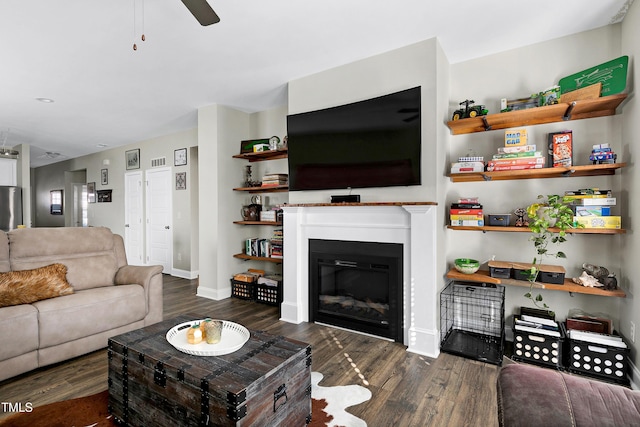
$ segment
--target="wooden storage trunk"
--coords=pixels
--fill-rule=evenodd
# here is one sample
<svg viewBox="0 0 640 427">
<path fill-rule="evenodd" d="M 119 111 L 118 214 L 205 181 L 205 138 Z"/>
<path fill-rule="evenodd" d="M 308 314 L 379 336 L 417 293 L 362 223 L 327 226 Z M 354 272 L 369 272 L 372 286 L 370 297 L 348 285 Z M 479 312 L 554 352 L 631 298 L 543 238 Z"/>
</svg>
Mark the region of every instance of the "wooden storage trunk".
<svg viewBox="0 0 640 427">
<path fill-rule="evenodd" d="M 309 344 L 256 331 L 250 331 L 251 336 L 245 345 L 235 352 L 220 356 L 193 356 L 177 350 L 166 341 L 166 332 L 175 325 L 205 317 L 182 316 L 111 338 L 108 345 L 109 369 L 109 410 L 120 424 L 136 426 L 303 426 L 311 421 L 311 349 Z"/>
</svg>

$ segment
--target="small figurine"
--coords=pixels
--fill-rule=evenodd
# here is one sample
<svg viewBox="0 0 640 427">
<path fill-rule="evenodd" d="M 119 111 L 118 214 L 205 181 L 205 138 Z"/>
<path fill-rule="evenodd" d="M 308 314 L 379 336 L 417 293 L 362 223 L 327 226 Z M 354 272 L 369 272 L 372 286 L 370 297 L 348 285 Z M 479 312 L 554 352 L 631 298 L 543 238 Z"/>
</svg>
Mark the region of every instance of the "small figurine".
<svg viewBox="0 0 640 427">
<path fill-rule="evenodd" d="M 488 111 L 485 107 L 485 105 L 480 105 L 472 106 L 475 102 L 474 100 L 470 100 L 466 100 L 461 102 L 458 104 L 465 107 L 458 109 L 453 113 L 452 120 L 457 120 L 465 118 L 470 118 L 478 116 L 487 115 Z"/>
<path fill-rule="evenodd" d="M 523 208 L 517 208 L 514 212 L 514 213 L 516 217 L 515 226 L 518 227 L 528 227 L 529 223 L 527 217 L 526 210 Z"/>
</svg>

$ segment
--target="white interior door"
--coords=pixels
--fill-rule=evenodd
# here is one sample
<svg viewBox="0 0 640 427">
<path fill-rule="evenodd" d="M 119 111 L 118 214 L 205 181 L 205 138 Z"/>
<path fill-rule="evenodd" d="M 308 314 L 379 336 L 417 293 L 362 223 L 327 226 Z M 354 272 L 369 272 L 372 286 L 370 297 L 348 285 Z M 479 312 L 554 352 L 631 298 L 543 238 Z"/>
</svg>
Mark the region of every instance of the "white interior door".
<svg viewBox="0 0 640 427">
<path fill-rule="evenodd" d="M 172 207 L 171 168 L 159 168 L 146 171 L 146 219 L 147 253 L 146 260 L 148 265 L 162 265 L 166 274 L 171 274 L 172 268 Z"/>
<path fill-rule="evenodd" d="M 144 202 L 143 201 L 143 179 L 142 172 L 138 171 L 125 174 L 125 198 L 124 202 L 125 214 L 125 235 L 124 233 L 125 248 L 128 264 L 133 265 L 144 265 L 144 242 L 143 213 Z"/>
<path fill-rule="evenodd" d="M 88 227 L 87 200 L 87 188 L 86 184 L 80 183 L 72 183 L 73 191 L 74 195 L 73 200 L 74 203 L 72 213 L 72 227 Z"/>
</svg>

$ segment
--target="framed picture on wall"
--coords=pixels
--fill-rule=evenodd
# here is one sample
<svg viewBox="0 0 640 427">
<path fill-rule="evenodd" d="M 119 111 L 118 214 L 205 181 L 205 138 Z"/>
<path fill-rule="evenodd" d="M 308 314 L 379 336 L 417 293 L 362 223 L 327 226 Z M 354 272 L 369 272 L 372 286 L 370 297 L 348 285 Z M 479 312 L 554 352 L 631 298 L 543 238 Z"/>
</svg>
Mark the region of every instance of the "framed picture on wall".
<svg viewBox="0 0 640 427">
<path fill-rule="evenodd" d="M 107 185 L 108 183 L 108 169 L 102 169 L 101 172 L 101 184 L 103 185 Z"/>
<path fill-rule="evenodd" d="M 97 201 L 100 203 L 111 202 L 112 200 L 112 190 L 110 189 L 108 190 L 98 190 L 97 193 Z"/>
<path fill-rule="evenodd" d="M 176 173 L 176 190 L 186 190 L 186 172 L 178 172 L 180 173 Z"/>
<path fill-rule="evenodd" d="M 187 165 L 187 150 L 186 148 L 182 148 L 180 149 L 174 150 L 174 166 L 178 166 Z"/>
<path fill-rule="evenodd" d="M 125 152 L 126 162 L 126 168 L 127 170 L 138 169 L 140 168 L 140 149 L 133 149 Z"/>
</svg>

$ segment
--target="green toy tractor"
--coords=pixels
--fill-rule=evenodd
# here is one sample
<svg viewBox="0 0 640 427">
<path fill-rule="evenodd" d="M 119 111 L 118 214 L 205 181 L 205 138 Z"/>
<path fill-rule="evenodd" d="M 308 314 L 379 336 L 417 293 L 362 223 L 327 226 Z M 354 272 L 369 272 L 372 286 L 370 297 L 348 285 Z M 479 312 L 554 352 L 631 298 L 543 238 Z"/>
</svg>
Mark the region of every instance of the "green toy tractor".
<svg viewBox="0 0 640 427">
<path fill-rule="evenodd" d="M 465 107 L 458 109 L 453 113 L 452 120 L 457 120 L 465 118 L 470 118 L 487 114 L 488 112 L 484 105 L 472 105 L 476 102 L 473 100 L 468 100 L 468 99 L 458 104 Z"/>
</svg>

